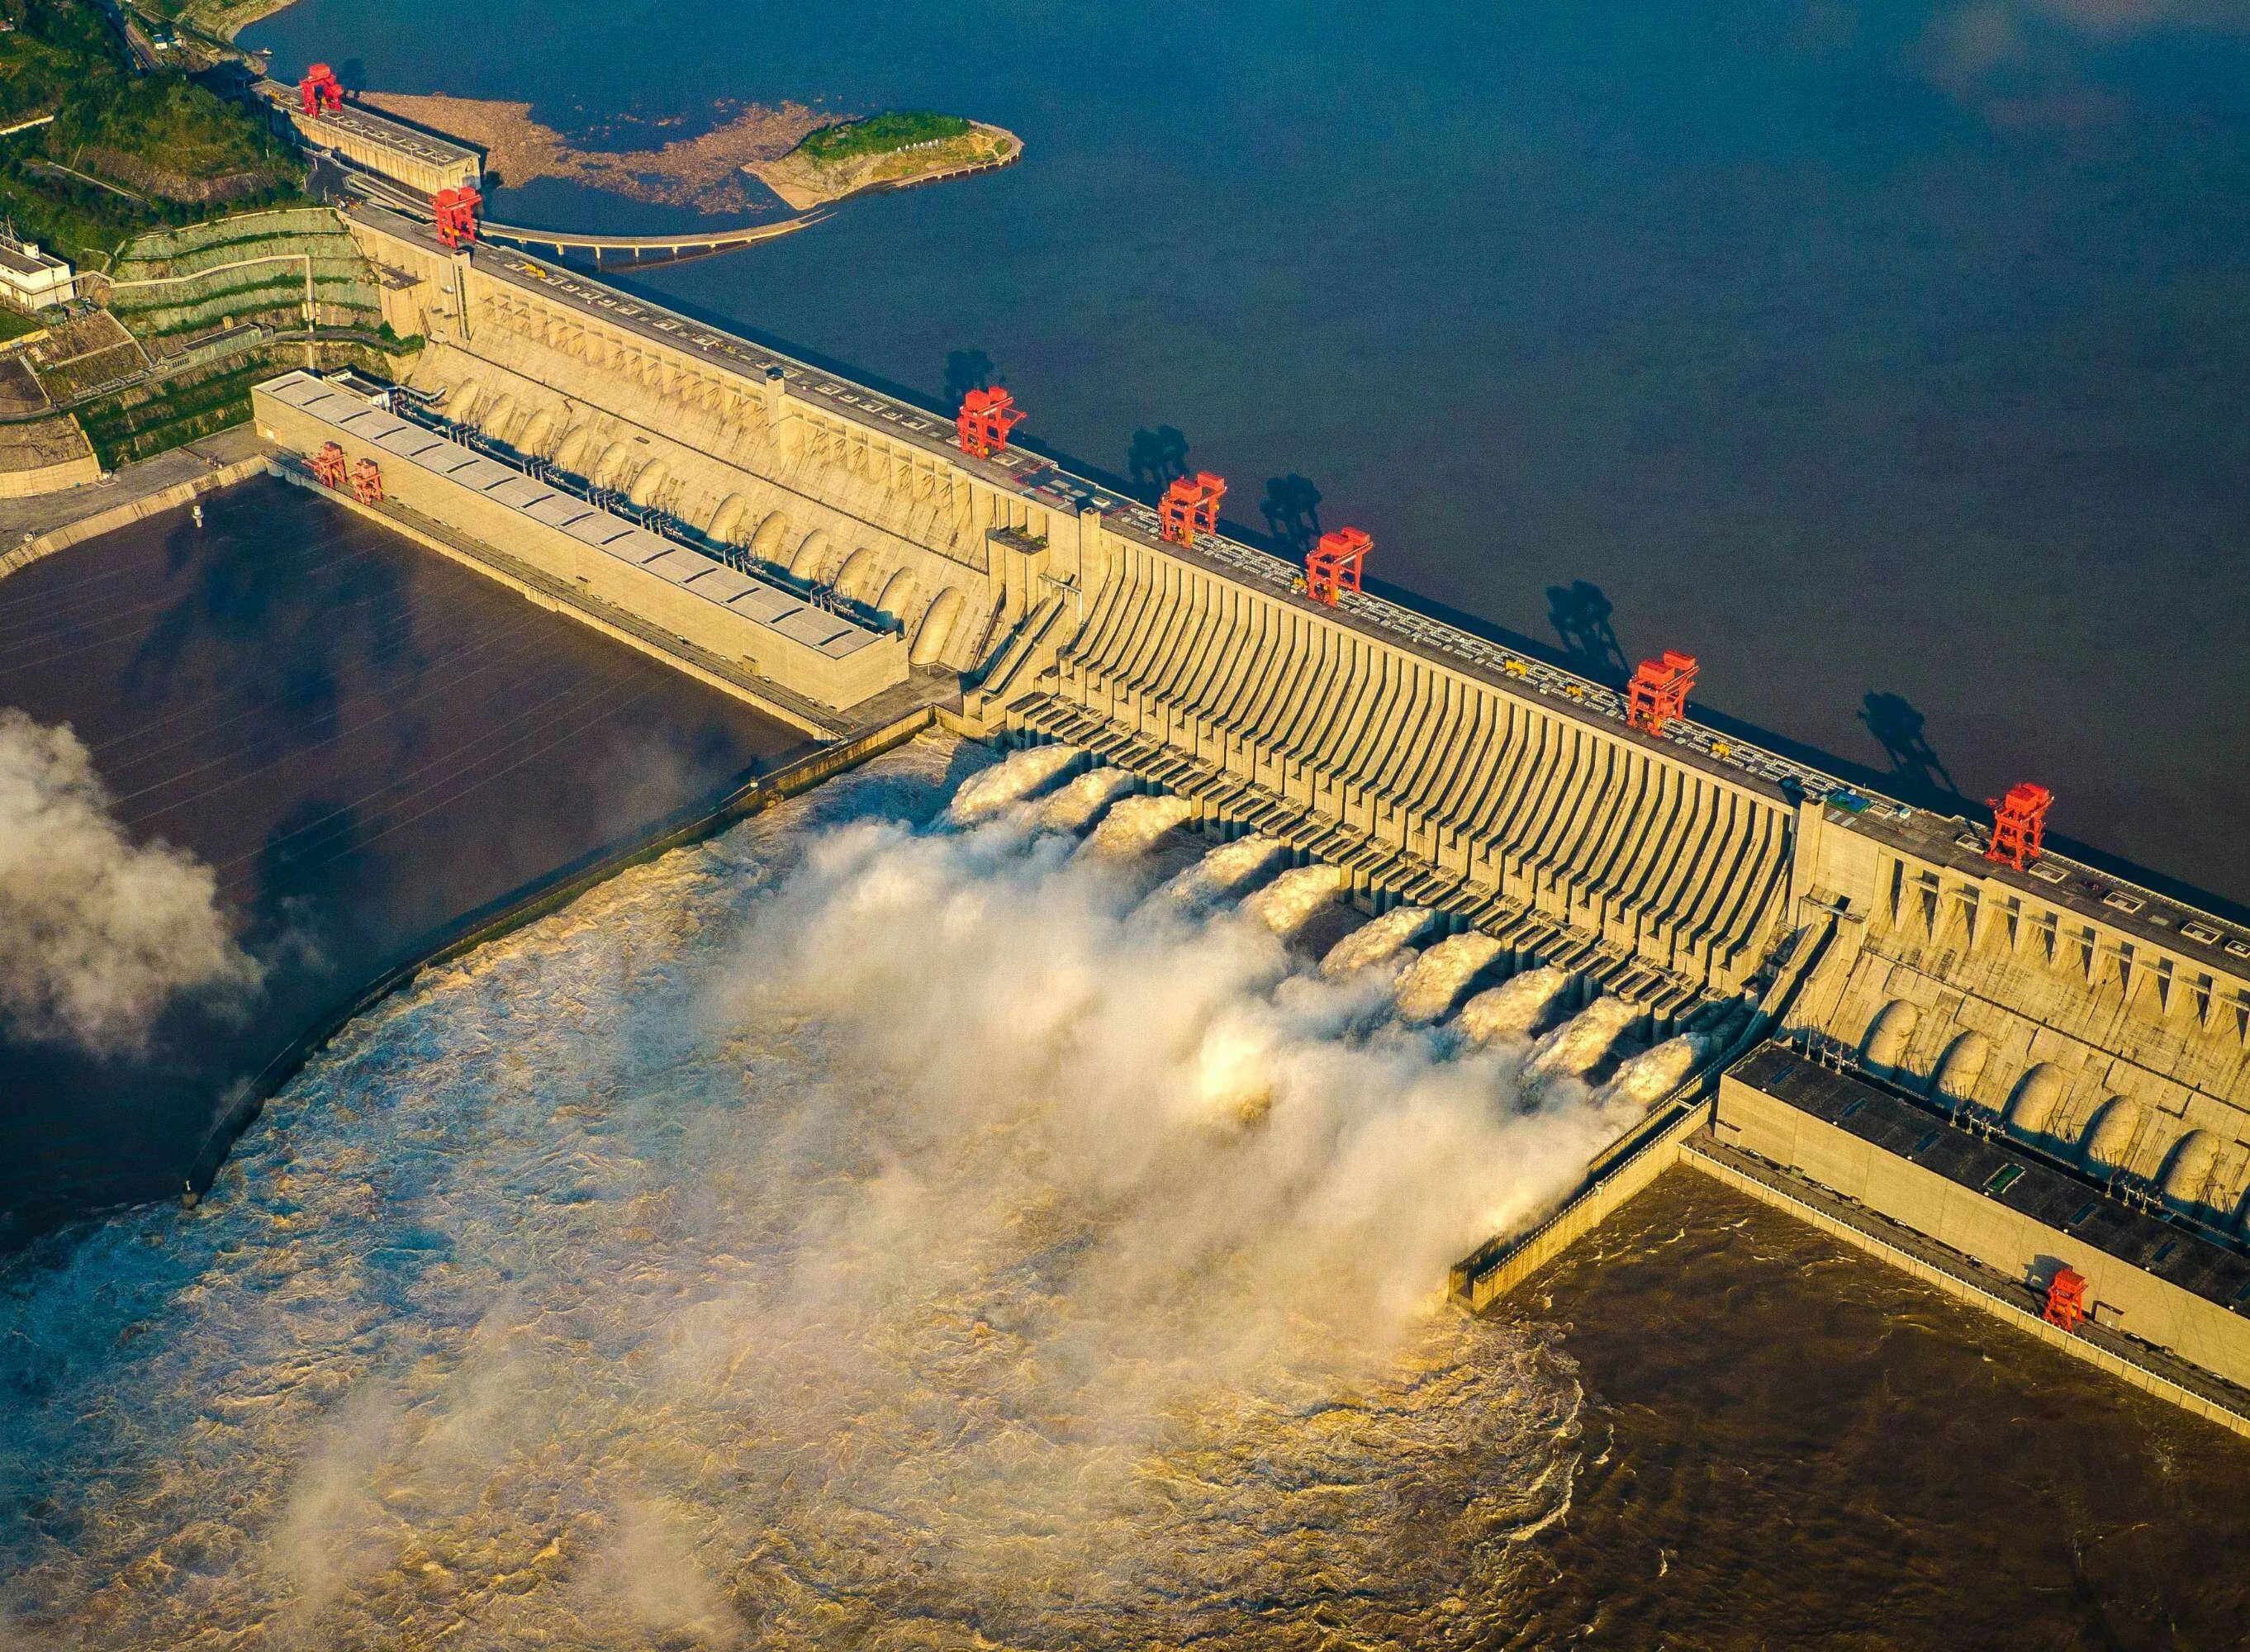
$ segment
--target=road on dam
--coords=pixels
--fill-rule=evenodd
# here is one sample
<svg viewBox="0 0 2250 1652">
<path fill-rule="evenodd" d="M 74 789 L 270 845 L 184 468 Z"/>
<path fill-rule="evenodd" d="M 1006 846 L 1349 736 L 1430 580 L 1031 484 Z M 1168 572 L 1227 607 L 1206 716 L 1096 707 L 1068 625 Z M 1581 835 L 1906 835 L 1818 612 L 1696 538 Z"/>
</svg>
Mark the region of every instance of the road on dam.
<svg viewBox="0 0 2250 1652">
<path fill-rule="evenodd" d="M 175 1008 L 146 1060 L 98 1060 L 57 1043 L 0 1039 L 0 1249 L 59 1220 L 112 1203 L 175 1194 L 228 1092 L 320 1015 L 460 916 L 726 789 L 802 743 L 802 736 L 742 704 L 300 490 L 262 480 L 205 501 L 204 527 L 179 511 L 51 557 L 0 583 L 0 703 L 82 738 L 128 836 L 181 845 L 209 865 L 267 981 L 247 1016 L 230 1022 Z"/>
</svg>

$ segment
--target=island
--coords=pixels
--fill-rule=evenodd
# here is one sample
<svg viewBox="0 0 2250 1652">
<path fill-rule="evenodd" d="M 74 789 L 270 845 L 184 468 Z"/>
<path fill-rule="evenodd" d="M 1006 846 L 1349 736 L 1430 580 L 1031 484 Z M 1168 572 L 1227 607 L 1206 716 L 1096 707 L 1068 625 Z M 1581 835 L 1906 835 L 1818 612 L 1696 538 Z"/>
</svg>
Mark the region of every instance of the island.
<svg viewBox="0 0 2250 1652">
<path fill-rule="evenodd" d="M 1020 156 L 1024 144 L 1017 135 L 997 126 L 925 111 L 894 111 L 822 127 L 810 133 L 790 152 L 776 160 L 755 162 L 744 168 L 790 206 L 800 211 L 871 190 L 904 187 L 1010 164 Z"/>
</svg>

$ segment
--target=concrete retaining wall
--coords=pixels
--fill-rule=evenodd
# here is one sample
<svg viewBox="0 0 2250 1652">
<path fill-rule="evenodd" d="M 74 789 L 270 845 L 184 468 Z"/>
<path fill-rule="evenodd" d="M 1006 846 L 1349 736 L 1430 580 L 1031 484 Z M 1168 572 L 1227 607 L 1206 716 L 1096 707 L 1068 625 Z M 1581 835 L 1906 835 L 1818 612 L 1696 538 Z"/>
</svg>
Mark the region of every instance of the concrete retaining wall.
<svg viewBox="0 0 2250 1652">
<path fill-rule="evenodd" d="M 1716 1140 L 1791 1170 L 1852 1202 L 1973 1260 L 2010 1281 L 2040 1286 L 2062 1265 L 2086 1275 L 2095 1317 L 2237 1385 L 2250 1386 L 2250 1318 L 2106 1253 L 2066 1233 L 1812 1115 L 1729 1074 L 1722 1078 L 1714 1127 Z M 2088 1209 L 2100 1195 L 2088 1191 Z"/>
<path fill-rule="evenodd" d="M 238 460 L 58 527 L 0 553 L 0 577 L 54 553 L 170 510 L 184 508 L 200 497 L 266 473 L 269 460 L 263 455 Z"/>
<path fill-rule="evenodd" d="M 1814 1197 L 1798 1196 L 1690 1144 L 1676 1155 L 1675 1160 L 1812 1226 L 2036 1338 L 2097 1366 L 2129 1385 L 2249 1438 L 2250 1416 L 2182 1383 L 2171 1381 L 2129 1355 L 2053 1325 L 2025 1306 L 1998 1295 L 1938 1260 L 1872 1234 Z"/>
</svg>

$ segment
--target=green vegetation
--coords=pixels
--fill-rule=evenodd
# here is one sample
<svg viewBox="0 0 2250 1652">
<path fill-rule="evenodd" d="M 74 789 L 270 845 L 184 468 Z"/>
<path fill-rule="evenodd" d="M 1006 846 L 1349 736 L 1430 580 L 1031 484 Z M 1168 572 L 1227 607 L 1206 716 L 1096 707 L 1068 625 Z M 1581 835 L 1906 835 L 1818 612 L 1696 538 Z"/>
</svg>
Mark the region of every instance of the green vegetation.
<svg viewBox="0 0 2250 1652">
<path fill-rule="evenodd" d="M 51 113 L 52 122 L 0 140 L 0 214 L 13 218 L 19 230 L 74 261 L 98 266 L 128 237 L 155 226 L 196 222 L 217 210 L 299 198 L 303 172 L 293 154 L 256 111 L 223 98 L 176 71 L 132 73 L 121 44 L 90 0 L 0 0 L 0 15 L 16 25 L 0 38 L 0 125 Z"/>
<path fill-rule="evenodd" d="M 27 335 L 40 329 L 42 324 L 38 319 L 3 306 L 0 306 L 0 342 Z"/>
<path fill-rule="evenodd" d="M 971 130 L 971 123 L 965 119 L 924 111 L 894 111 L 821 128 L 808 135 L 799 146 L 799 152 L 811 159 L 825 162 L 840 162 L 961 136 Z"/>
<path fill-rule="evenodd" d="M 139 237 L 120 252 L 111 268 L 111 309 L 144 342 L 181 338 L 254 321 L 282 331 L 301 328 L 308 261 L 321 327 L 374 333 L 381 324 L 381 296 L 373 274 L 334 214 L 324 208 L 302 208 L 243 215 Z"/>
<path fill-rule="evenodd" d="M 169 378 L 154 386 L 143 386 L 78 411 L 79 421 L 106 470 L 161 453 L 247 421 L 252 416 L 250 393 L 253 384 L 304 363 L 302 344 L 279 344 L 231 356 L 208 369 Z M 323 369 L 351 365 L 383 375 L 390 370 L 383 352 L 353 342 L 323 342 L 319 354 Z"/>
</svg>

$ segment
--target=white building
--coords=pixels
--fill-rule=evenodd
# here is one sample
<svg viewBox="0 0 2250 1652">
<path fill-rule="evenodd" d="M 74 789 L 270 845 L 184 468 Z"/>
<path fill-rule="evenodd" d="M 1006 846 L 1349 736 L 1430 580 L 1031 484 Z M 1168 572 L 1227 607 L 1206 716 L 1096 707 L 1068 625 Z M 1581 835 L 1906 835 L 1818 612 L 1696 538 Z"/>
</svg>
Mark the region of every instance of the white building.
<svg viewBox="0 0 2250 1652">
<path fill-rule="evenodd" d="M 74 271 L 69 263 L 42 252 L 38 245 L 0 231 L 0 302 L 30 314 L 47 306 L 65 303 L 76 296 Z"/>
</svg>

